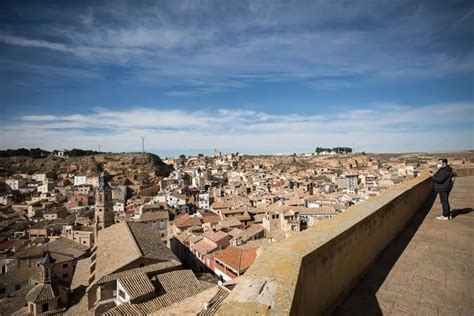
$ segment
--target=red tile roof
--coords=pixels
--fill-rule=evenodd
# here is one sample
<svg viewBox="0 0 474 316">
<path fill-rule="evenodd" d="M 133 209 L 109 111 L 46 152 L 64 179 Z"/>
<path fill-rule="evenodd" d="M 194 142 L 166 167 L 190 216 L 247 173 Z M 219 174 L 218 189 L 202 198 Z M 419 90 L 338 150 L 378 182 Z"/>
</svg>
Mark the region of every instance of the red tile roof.
<svg viewBox="0 0 474 316">
<path fill-rule="evenodd" d="M 187 214 L 182 214 L 177 217 L 176 217 L 174 221 L 174 225 L 178 228 L 183 228 L 190 227 L 194 226 L 201 225 L 201 221 L 200 219 L 196 217 L 192 217 Z"/>
<path fill-rule="evenodd" d="M 0 251 L 3 251 L 8 250 L 14 247 L 15 241 L 13 240 L 8 240 L 2 243 L 0 243 Z"/>
<path fill-rule="evenodd" d="M 244 272 L 248 268 L 249 268 L 254 261 L 257 255 L 258 248 L 254 248 L 242 250 L 237 248 L 233 246 L 229 246 L 224 250 L 218 254 L 217 254 L 215 258 L 222 262 L 233 269 L 240 273 Z"/>
<path fill-rule="evenodd" d="M 203 238 L 203 239 L 196 243 L 191 246 L 191 248 L 198 252 L 201 255 L 206 255 L 215 250 L 218 248 L 217 244 L 205 238 Z"/>
<path fill-rule="evenodd" d="M 202 222 L 205 223 L 218 223 L 221 219 L 219 215 L 213 213 L 207 212 L 201 214 L 202 216 Z"/>
<path fill-rule="evenodd" d="M 208 231 L 202 235 L 204 237 L 216 243 L 222 240 L 223 239 L 228 239 L 229 237 L 230 236 L 226 233 L 222 231 L 212 232 L 213 231 Z"/>
</svg>

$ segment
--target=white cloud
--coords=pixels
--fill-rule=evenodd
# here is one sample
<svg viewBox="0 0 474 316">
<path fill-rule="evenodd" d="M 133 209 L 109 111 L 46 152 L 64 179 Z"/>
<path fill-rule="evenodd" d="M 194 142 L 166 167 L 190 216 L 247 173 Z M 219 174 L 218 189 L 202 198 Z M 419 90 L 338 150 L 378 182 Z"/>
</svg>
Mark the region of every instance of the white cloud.
<svg viewBox="0 0 474 316">
<path fill-rule="evenodd" d="M 40 48 L 45 48 L 53 50 L 61 51 L 62 52 L 67 52 L 71 50 L 65 45 L 61 43 L 49 42 L 49 41 L 33 39 L 24 38 L 24 37 L 5 35 L 0 35 L 0 41 L 7 44 L 21 46 L 25 47 Z"/>
<path fill-rule="evenodd" d="M 307 85 L 316 89 L 331 89 L 348 87 L 370 81 L 442 77 L 455 73 L 474 70 L 474 57 L 471 47 L 457 47 L 451 35 L 460 30 L 445 27 L 457 11 L 439 12 L 429 6 L 425 8 L 412 3 L 382 2 L 353 5 L 349 11 L 342 3 L 313 1 L 291 3 L 274 1 L 256 3 L 252 1 L 227 2 L 225 6 L 209 0 L 201 4 L 160 1 L 156 6 L 124 5 L 114 3 L 85 10 L 77 17 L 78 27 L 74 22 L 36 33 L 30 38 L 5 34 L 0 36 L 0 42 L 31 48 L 42 48 L 62 53 L 85 68 L 97 66 L 95 71 L 100 72 L 108 66 L 126 66 L 127 72 L 119 79 L 130 84 L 174 87 L 164 94 L 171 96 L 192 96 L 198 94 L 213 93 L 259 81 L 306 81 Z M 405 5 L 408 12 L 393 13 Z M 43 38 L 54 38 L 57 42 L 47 41 Z M 358 79 L 347 81 L 347 77 Z"/>
<path fill-rule="evenodd" d="M 243 109 L 225 109 L 201 111 L 165 110 L 146 108 L 137 108 L 124 111 L 101 109 L 89 114 L 78 114 L 59 116 L 48 114 L 23 116 L 1 127 L 0 148 L 39 147 L 48 149 L 63 148 L 96 148 L 99 143 L 105 151 L 128 151 L 139 150 L 140 136 L 145 136 L 147 147 L 155 151 L 166 150 L 185 151 L 189 149 L 207 150 L 215 147 L 236 150 L 246 149 L 255 152 L 276 152 L 311 151 L 317 146 L 351 146 L 354 141 L 359 148 L 368 151 L 436 151 L 474 148 L 474 103 L 451 103 L 414 107 L 390 104 L 349 111 L 332 116 L 326 115 L 273 114 Z"/>
</svg>

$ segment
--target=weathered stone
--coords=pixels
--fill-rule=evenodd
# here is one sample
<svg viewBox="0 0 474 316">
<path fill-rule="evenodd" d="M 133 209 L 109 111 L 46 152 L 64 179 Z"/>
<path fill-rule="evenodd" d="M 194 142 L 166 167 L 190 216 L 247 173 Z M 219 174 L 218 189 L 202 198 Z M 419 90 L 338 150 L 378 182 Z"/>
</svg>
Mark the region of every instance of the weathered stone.
<svg viewBox="0 0 474 316">
<path fill-rule="evenodd" d="M 315 315 L 323 312 L 360 277 L 378 255 L 400 231 L 406 223 L 424 202 L 430 193 L 432 187 L 430 175 L 425 174 L 386 191 L 379 196 L 359 205 L 353 206 L 340 215 L 327 220 L 323 224 L 309 229 L 268 247 L 259 257 L 238 283 L 222 308 L 223 313 L 240 310 L 256 312 L 261 306 L 269 306 L 269 314 Z M 270 279 L 272 286 L 262 296 L 260 290 Z"/>
</svg>

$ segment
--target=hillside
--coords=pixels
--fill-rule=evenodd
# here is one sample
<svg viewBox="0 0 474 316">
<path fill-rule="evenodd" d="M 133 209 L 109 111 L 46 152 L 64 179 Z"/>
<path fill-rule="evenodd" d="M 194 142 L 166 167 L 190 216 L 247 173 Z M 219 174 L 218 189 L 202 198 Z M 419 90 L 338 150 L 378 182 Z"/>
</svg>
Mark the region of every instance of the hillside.
<svg viewBox="0 0 474 316">
<path fill-rule="evenodd" d="M 245 156 L 241 157 L 241 164 L 245 165 L 249 167 L 256 164 L 262 164 L 273 169 L 280 169 L 284 171 L 295 171 L 325 167 L 337 170 L 367 166 L 369 159 L 387 164 L 397 164 L 404 163 L 413 165 L 430 163 L 434 165 L 439 157 L 448 158 L 450 165 L 455 166 L 470 166 L 474 165 L 474 151 L 462 151 L 464 152 L 442 153 L 368 153 L 364 155 L 358 153 L 347 155 L 325 156 L 277 156 L 267 155 Z"/>
<path fill-rule="evenodd" d="M 69 173 L 85 175 L 98 175 L 102 170 L 106 170 L 110 175 L 130 172 L 137 173 L 149 173 L 154 172 L 159 176 L 167 176 L 174 168 L 166 164 L 156 155 L 147 153 L 108 153 L 106 154 L 100 154 L 78 157 L 71 157 L 67 159 L 53 156 L 49 156 L 42 158 L 34 158 L 22 156 L 8 157 L 0 157 L 0 175 L 5 176 L 11 175 L 15 173 L 36 173 L 53 172 L 57 174 L 65 173 Z"/>
</svg>

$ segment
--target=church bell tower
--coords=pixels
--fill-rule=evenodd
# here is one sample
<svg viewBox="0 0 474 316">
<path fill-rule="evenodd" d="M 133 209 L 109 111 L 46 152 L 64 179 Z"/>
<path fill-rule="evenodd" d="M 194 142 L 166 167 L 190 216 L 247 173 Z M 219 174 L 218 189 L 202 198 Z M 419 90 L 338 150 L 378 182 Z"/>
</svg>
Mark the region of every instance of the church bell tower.
<svg viewBox="0 0 474 316">
<path fill-rule="evenodd" d="M 115 223 L 115 216 L 113 210 L 112 192 L 111 188 L 107 182 L 105 172 L 100 175 L 100 183 L 98 188 L 95 193 L 95 221 L 96 229 L 102 229 L 112 225 Z"/>
</svg>

